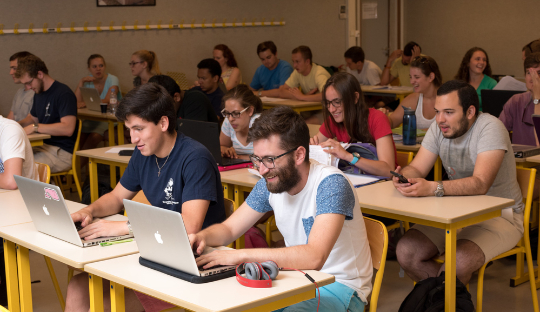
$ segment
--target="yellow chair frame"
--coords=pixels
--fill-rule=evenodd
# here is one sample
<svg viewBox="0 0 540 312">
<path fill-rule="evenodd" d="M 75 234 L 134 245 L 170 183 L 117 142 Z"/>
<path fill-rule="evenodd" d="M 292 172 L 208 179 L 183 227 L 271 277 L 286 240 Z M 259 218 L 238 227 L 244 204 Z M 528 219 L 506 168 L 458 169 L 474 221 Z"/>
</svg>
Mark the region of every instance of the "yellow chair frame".
<svg viewBox="0 0 540 312">
<path fill-rule="evenodd" d="M 524 216 L 524 235 L 517 245 L 517 246 L 508 251 L 501 254 L 490 260 L 493 261 L 512 255 L 517 255 L 516 268 L 516 273 L 517 277 L 525 275 L 524 270 L 524 255 L 527 262 L 529 279 L 532 297 L 534 311 L 539 312 L 539 307 L 536 289 L 536 282 L 530 244 L 529 230 L 530 214 L 533 200 L 533 196 L 536 173 L 536 169 L 526 168 L 517 168 L 517 179 L 520 186 L 525 205 Z M 477 303 L 476 312 L 482 312 L 484 275 L 487 263 L 480 268 L 478 275 L 477 298 Z"/>
<path fill-rule="evenodd" d="M 77 139 L 76 140 L 72 156 L 72 167 L 70 170 L 62 172 L 54 173 L 51 174 L 51 177 L 54 178 L 55 184 L 59 186 L 64 196 L 64 189 L 61 182 L 60 176 L 65 175 L 68 180 L 68 185 L 71 189 L 71 184 L 68 176 L 72 175 L 75 182 L 76 186 L 79 197 L 82 201 L 82 190 L 79 181 L 77 171 L 77 157 L 75 152 L 79 150 L 82 125 L 82 120 L 78 119 Z"/>
<path fill-rule="evenodd" d="M 375 312 L 377 308 L 378 300 L 382 283 L 386 261 L 386 258 L 388 246 L 388 231 L 382 222 L 366 217 L 364 217 L 365 226 L 371 252 L 372 263 L 377 272 L 375 276 L 375 280 L 373 284 L 373 288 L 369 305 L 370 312 Z"/>
<path fill-rule="evenodd" d="M 0 307 L 0 312 L 9 312 L 5 307 L 1 306 Z"/>
</svg>

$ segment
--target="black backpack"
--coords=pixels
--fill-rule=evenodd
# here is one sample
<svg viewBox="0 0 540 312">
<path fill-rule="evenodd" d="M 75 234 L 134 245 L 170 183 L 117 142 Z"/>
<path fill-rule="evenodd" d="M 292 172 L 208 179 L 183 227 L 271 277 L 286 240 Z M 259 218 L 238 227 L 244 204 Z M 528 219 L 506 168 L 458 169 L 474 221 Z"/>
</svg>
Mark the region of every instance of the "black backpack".
<svg viewBox="0 0 540 312">
<path fill-rule="evenodd" d="M 398 311 L 401 312 L 444 312 L 445 308 L 444 303 L 445 305 L 445 272 L 443 271 L 440 276 L 428 278 L 417 283 L 414 288 L 405 299 L 402 303 Z M 464 284 L 456 278 L 456 312 L 474 312 L 474 305 L 471 299 L 471 296 Z"/>
</svg>

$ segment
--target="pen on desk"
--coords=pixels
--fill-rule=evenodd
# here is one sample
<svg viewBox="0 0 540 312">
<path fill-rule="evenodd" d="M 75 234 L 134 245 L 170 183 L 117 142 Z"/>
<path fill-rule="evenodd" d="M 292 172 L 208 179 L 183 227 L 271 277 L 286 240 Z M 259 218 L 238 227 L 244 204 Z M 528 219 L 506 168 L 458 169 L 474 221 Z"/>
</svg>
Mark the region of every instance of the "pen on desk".
<svg viewBox="0 0 540 312">
<path fill-rule="evenodd" d="M 125 240 L 112 241 L 108 242 L 104 242 L 100 243 L 100 246 L 104 247 L 109 246 L 116 244 L 124 243 L 133 241 L 133 239 L 123 239 Z"/>
</svg>

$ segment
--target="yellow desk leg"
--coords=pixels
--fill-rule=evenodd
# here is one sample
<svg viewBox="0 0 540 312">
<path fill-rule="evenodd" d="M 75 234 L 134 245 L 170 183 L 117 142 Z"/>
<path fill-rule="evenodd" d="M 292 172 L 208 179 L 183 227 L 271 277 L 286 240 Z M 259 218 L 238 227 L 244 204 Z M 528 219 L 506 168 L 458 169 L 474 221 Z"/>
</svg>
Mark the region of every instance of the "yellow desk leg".
<svg viewBox="0 0 540 312">
<path fill-rule="evenodd" d="M 54 271 L 54 268 L 49 257 L 45 256 L 44 256 L 46 264 L 48 268 L 54 287 L 61 306 L 63 312 L 65 309 L 65 301 L 63 297 L 63 295 L 60 289 L 56 275 Z"/>
<path fill-rule="evenodd" d="M 396 99 L 400 101 L 401 102 L 404 100 L 405 96 L 404 94 L 398 94 L 400 95 L 396 95 Z"/>
<path fill-rule="evenodd" d="M 118 142 L 119 145 L 123 145 L 124 143 L 124 123 L 122 122 L 118 122 L 117 124 Z"/>
<path fill-rule="evenodd" d="M 445 312 L 455 312 L 456 308 L 456 240 L 457 236 L 456 235 L 457 229 L 449 227 L 446 230 L 446 236 L 445 259 Z"/>
<path fill-rule="evenodd" d="M 434 180 L 437 181 L 442 181 L 442 161 L 439 156 L 434 166 Z"/>
<path fill-rule="evenodd" d="M 38 140 L 36 141 L 32 141 L 31 144 L 32 147 L 39 146 L 43 146 L 44 142 L 43 144 L 43 140 Z"/>
<path fill-rule="evenodd" d="M 222 183 L 223 190 L 224 196 L 227 199 L 235 201 L 234 200 L 234 188 L 230 186 L 230 185 L 226 183 Z"/>
<path fill-rule="evenodd" d="M 16 245 L 13 243 L 4 239 L 3 238 L 4 255 L 6 278 L 6 285 L 7 289 L 8 303 L 9 311 L 14 312 L 20 312 L 19 294 L 17 268 Z"/>
<path fill-rule="evenodd" d="M 124 173 L 127 167 L 128 166 L 120 166 L 120 177 L 123 176 Z"/>
<path fill-rule="evenodd" d="M 125 312 L 125 305 L 124 288 L 122 285 L 112 282 L 110 284 L 111 312 Z"/>
<path fill-rule="evenodd" d="M 20 299 L 21 309 L 22 312 L 33 311 L 32 303 L 31 280 L 30 272 L 29 255 L 29 250 L 22 246 L 18 245 L 16 246 L 17 252 L 18 274 L 19 280 Z"/>
<path fill-rule="evenodd" d="M 104 312 L 103 297 L 103 289 L 102 278 L 88 273 L 89 281 L 90 304 L 90 312 Z"/>
<path fill-rule="evenodd" d="M 237 185 L 236 184 L 234 188 L 235 196 L 235 203 L 237 208 L 237 210 L 240 206 L 244 201 L 244 192 L 242 187 Z M 244 235 L 243 235 L 236 240 L 236 249 L 241 249 L 245 248 L 245 244 Z"/>
<path fill-rule="evenodd" d="M 91 202 L 95 202 L 98 198 L 99 197 L 98 190 L 98 181 L 97 164 L 94 160 L 93 158 L 89 158 L 89 172 L 90 188 Z"/>
</svg>

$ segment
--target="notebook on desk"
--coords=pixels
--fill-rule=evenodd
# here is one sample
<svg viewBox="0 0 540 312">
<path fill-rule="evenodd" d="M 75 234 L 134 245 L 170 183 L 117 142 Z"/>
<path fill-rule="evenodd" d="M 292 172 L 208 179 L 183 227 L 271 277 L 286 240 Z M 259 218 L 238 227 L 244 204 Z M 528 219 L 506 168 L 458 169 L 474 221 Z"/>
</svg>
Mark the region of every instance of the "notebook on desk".
<svg viewBox="0 0 540 312">
<path fill-rule="evenodd" d="M 91 240 L 85 240 L 80 238 L 78 232 L 81 228 L 74 223 L 59 187 L 34 180 L 14 175 L 16 182 L 32 220 L 35 226 L 38 231 L 81 247 L 86 247 L 98 245 L 99 243 L 126 239 L 134 236 L 132 235 L 125 235 L 109 237 L 101 237 Z M 112 221 L 127 221 L 127 217 L 120 215 L 114 215 L 102 219 Z M 98 220 L 98 218 L 94 218 L 94 222 Z"/>
<path fill-rule="evenodd" d="M 178 119 L 177 131 L 197 141 L 206 147 L 210 152 L 219 166 L 230 166 L 240 164 L 246 164 L 246 168 L 251 162 L 250 160 L 242 159 L 222 158 L 221 153 L 220 144 L 219 140 L 220 130 L 219 124 L 211 122 L 207 122 L 184 119 Z"/>
<path fill-rule="evenodd" d="M 235 265 L 213 267 L 208 269 L 197 268 L 196 259 L 197 255 L 192 251 L 181 213 L 176 212 L 124 199 L 124 205 L 129 216 L 133 232 L 136 238 L 140 254 L 140 264 L 166 274 L 180 278 L 193 283 L 205 283 L 229 277 L 235 274 Z M 206 247 L 203 255 L 215 250 L 210 247 Z"/>
</svg>

